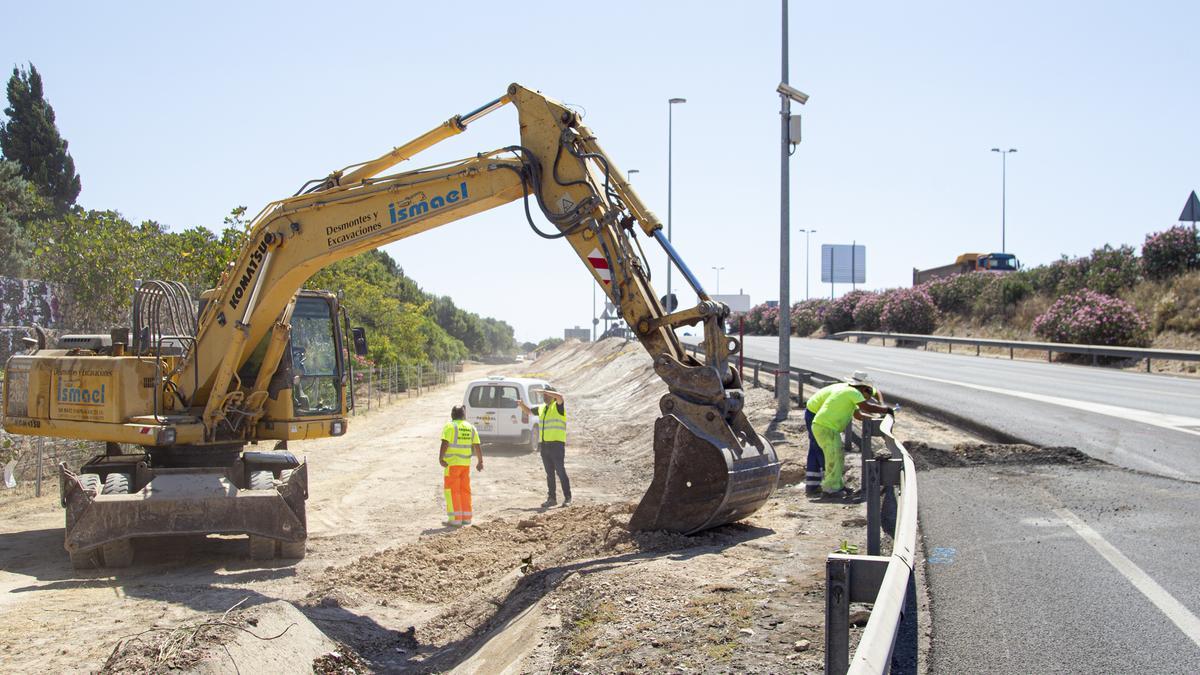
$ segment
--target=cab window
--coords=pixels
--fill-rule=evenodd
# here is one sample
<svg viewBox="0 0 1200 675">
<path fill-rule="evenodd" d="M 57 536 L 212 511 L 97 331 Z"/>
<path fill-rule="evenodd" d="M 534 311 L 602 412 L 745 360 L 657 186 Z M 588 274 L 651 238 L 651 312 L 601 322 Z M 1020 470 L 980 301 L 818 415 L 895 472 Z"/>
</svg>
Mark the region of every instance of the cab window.
<svg viewBox="0 0 1200 675">
<path fill-rule="evenodd" d="M 291 353 L 293 376 L 292 388 L 294 413 L 298 416 L 320 415 L 341 412 L 341 394 L 339 364 L 334 332 L 334 323 L 330 304 L 321 298 L 300 297 L 297 302 L 292 318 Z"/>
</svg>

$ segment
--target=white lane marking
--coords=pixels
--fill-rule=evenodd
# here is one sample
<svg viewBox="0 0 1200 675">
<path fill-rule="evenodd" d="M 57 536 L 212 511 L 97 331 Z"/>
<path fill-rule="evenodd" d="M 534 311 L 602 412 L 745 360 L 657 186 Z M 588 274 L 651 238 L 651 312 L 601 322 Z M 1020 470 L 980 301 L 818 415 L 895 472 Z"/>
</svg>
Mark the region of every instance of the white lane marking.
<svg viewBox="0 0 1200 675">
<path fill-rule="evenodd" d="M 872 370 L 946 384 L 954 385 L 1061 406 L 1104 415 L 1128 421 L 1133 421 L 1194 435 L 1200 436 L 1200 431 L 1188 428 L 1200 426 L 1200 418 L 1196 418 L 1142 410 L 1033 393 L 1006 389 L 966 382 L 936 378 L 881 368 L 876 368 Z"/>
<path fill-rule="evenodd" d="M 1132 561 L 1073 513 L 1065 508 L 1055 508 L 1054 512 L 1086 542 L 1091 546 L 1128 580 L 1188 637 L 1200 647 L 1200 619 L 1172 596 Z"/>
</svg>

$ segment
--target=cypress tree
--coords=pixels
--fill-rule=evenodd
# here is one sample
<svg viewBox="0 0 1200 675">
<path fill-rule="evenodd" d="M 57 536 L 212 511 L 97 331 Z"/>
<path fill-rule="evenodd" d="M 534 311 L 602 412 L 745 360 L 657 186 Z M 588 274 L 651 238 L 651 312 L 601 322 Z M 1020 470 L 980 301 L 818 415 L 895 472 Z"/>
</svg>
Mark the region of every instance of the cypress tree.
<svg viewBox="0 0 1200 675">
<path fill-rule="evenodd" d="M 4 111 L 8 118 L 7 123 L 0 124 L 0 151 L 6 159 L 16 162 L 21 168 L 22 177 L 31 182 L 60 209 L 65 210 L 74 204 L 81 188 L 80 178 L 75 171 L 74 162 L 67 150 L 67 143 L 60 135 L 55 123 L 55 115 L 51 106 L 44 98 L 42 80 L 36 68 L 30 63 L 28 71 L 14 67 L 12 75 L 7 85 L 8 106 Z"/>
</svg>

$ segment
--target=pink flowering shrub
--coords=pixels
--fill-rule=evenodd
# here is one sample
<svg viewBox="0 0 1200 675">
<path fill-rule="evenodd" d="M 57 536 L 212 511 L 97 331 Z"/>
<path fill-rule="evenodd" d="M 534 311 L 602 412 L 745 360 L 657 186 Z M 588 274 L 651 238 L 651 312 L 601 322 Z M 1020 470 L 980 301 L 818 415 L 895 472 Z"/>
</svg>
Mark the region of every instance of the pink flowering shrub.
<svg viewBox="0 0 1200 675">
<path fill-rule="evenodd" d="M 1033 329 L 1036 335 L 1052 342 L 1113 346 L 1145 346 L 1150 342 L 1147 333 L 1148 323 L 1133 306 L 1117 298 L 1087 290 L 1061 297 L 1043 314 L 1034 320 Z"/>
<path fill-rule="evenodd" d="M 745 329 L 748 334 L 759 335 L 778 335 L 778 308 L 770 307 L 763 303 L 754 307 L 747 313 Z"/>
<path fill-rule="evenodd" d="M 858 330 L 869 331 L 876 331 L 880 329 L 882 311 L 892 291 L 880 293 L 872 293 L 862 297 L 855 308 L 853 316 L 855 325 Z"/>
<path fill-rule="evenodd" d="M 822 324 L 830 303 L 823 299 L 810 299 L 793 305 L 791 315 L 792 330 L 795 335 L 803 337 L 810 335 L 817 330 Z"/>
<path fill-rule="evenodd" d="M 1200 237 L 1194 225 L 1190 227 L 1176 226 L 1164 231 L 1147 235 L 1142 250 L 1142 268 L 1145 275 L 1152 279 L 1160 280 L 1195 269 L 1200 268 Z"/>
<path fill-rule="evenodd" d="M 858 303 L 864 296 L 869 295 L 867 291 L 854 290 L 830 302 L 824 317 L 823 322 L 827 332 L 831 334 L 854 329 L 855 325 L 853 313 Z"/>
<path fill-rule="evenodd" d="M 945 313 L 968 314 L 975 300 L 983 291 L 985 287 L 994 281 L 1000 274 L 989 272 L 973 272 L 962 274 L 930 280 L 921 285 L 939 311 Z"/>
<path fill-rule="evenodd" d="M 891 294 L 884 305 L 880 318 L 880 323 L 883 330 L 890 332 L 921 334 L 931 334 L 936 324 L 938 310 L 928 292 L 919 286 L 913 288 L 897 290 Z"/>
</svg>

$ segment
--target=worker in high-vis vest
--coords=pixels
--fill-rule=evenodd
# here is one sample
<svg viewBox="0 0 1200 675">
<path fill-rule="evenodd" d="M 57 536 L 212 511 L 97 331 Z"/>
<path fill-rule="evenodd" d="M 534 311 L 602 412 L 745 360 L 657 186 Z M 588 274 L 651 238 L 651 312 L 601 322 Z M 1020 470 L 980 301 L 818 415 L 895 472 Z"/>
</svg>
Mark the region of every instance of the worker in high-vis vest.
<svg viewBox="0 0 1200 675">
<path fill-rule="evenodd" d="M 542 393 L 544 403 L 531 408 L 518 399 L 518 405 L 524 413 L 537 416 L 539 423 L 539 448 L 547 478 L 548 499 L 542 504 L 542 508 L 549 508 L 557 505 L 556 484 L 556 475 L 561 482 L 564 500 L 561 506 L 565 507 L 571 504 L 572 498 L 570 483 L 565 467 L 566 418 L 564 397 L 553 386 L 547 385 L 542 389 L 532 391 Z"/>
<path fill-rule="evenodd" d="M 859 496 L 847 490 L 844 484 L 844 456 L 842 435 L 852 419 L 863 419 L 863 414 L 888 414 L 894 411 L 882 403 L 882 396 L 864 371 L 855 371 L 850 378 L 818 390 L 807 402 L 805 419 L 809 437 L 809 451 L 806 472 L 806 494 L 825 498 L 855 500 Z"/>
<path fill-rule="evenodd" d="M 447 525 L 452 527 L 472 524 L 473 517 L 470 478 L 470 468 L 473 455 L 477 458 L 476 470 L 483 471 L 483 455 L 478 433 L 474 426 L 465 420 L 465 407 L 460 405 L 452 408 L 450 421 L 443 427 L 439 455 L 439 462 L 444 469 L 444 492 L 447 515 Z"/>
</svg>

